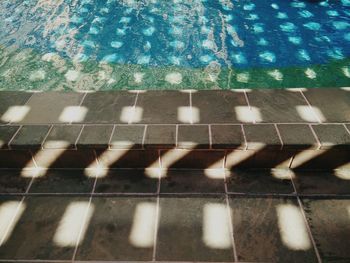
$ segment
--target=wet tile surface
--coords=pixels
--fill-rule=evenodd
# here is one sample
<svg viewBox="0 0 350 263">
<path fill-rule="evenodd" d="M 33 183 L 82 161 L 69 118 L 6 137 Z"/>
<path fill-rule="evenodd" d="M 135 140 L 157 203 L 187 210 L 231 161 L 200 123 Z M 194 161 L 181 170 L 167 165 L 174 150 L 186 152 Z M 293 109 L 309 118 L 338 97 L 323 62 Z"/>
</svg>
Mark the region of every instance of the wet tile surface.
<svg viewBox="0 0 350 263">
<path fill-rule="evenodd" d="M 24 193 L 27 189 L 31 180 L 31 178 L 26 178 L 23 176 L 21 171 L 17 170 L 1 170 L 0 175 L 0 193 Z"/>
<path fill-rule="evenodd" d="M 44 140 L 50 129 L 50 125 L 26 125 L 21 127 L 21 128 L 14 138 L 11 142 L 11 148 L 14 149 L 25 149 L 32 148 L 37 149 L 41 147 Z"/>
<path fill-rule="evenodd" d="M 229 219 L 226 204 L 223 198 L 183 198 L 161 198 L 160 203 L 160 209 L 161 213 L 160 217 L 158 235 L 156 259 L 164 261 L 233 261 L 233 255 L 232 246 L 229 229 Z M 216 238 L 211 239 L 210 234 L 216 232 Z"/>
<path fill-rule="evenodd" d="M 329 149 L 333 147 L 340 148 L 350 148 L 350 135 L 343 125 L 332 125 L 328 124 L 326 125 L 312 125 L 313 129 L 314 129 L 321 144 L 321 149 Z"/>
<path fill-rule="evenodd" d="M 1 90 L 0 103 L 0 124 L 8 123 L 11 121 L 15 120 L 11 114 L 11 109 L 15 109 L 13 107 L 23 106 L 28 100 L 31 97 L 32 93 L 26 92 L 3 91 L 2 92 Z"/>
<path fill-rule="evenodd" d="M 117 125 L 114 130 L 112 137 L 111 136 L 110 147 L 113 149 L 124 149 L 133 148 L 138 149 L 142 148 L 143 143 L 143 139 L 145 131 L 145 126 L 143 125 Z"/>
<path fill-rule="evenodd" d="M 158 179 L 156 175 L 156 172 L 148 171 L 142 169 L 126 170 L 118 169 L 120 170 L 111 170 L 105 175 L 97 180 L 95 191 L 97 193 L 156 193 L 158 186 Z"/>
<path fill-rule="evenodd" d="M 225 193 L 224 182 L 224 171 L 220 170 L 200 170 L 196 171 L 192 170 L 170 170 L 166 172 L 165 171 L 162 175 L 160 192 L 165 193 Z"/>
<path fill-rule="evenodd" d="M 350 208 L 350 200 L 334 199 L 322 200 L 304 199 L 303 202 L 310 227 L 318 249 L 323 262 L 350 262 L 350 252 L 348 248 L 348 241 L 350 238 Z"/>
<path fill-rule="evenodd" d="M 19 128 L 19 126 L 0 126 L 0 149 L 8 149 L 9 144 L 11 140 L 12 139 Z"/>
<path fill-rule="evenodd" d="M 80 148 L 108 148 L 109 144 L 109 141 L 112 133 L 113 127 L 113 125 L 100 125 L 96 126 L 88 125 L 89 126 L 84 126 L 83 130 L 81 134 L 77 143 L 77 147 Z"/>
<path fill-rule="evenodd" d="M 43 144 L 43 147 L 47 149 L 66 149 L 75 148 L 77 139 L 79 135 L 82 130 L 83 126 L 79 125 L 76 125 L 72 126 L 53 126 L 53 127 L 50 131 Z"/>
<path fill-rule="evenodd" d="M 148 261 L 152 261 L 154 234 L 156 211 L 156 202 L 155 198 L 104 198 L 101 197 L 93 199 L 91 206 L 95 209 L 86 234 L 77 252 L 77 260 L 101 260 Z"/>
<path fill-rule="evenodd" d="M 198 149 L 209 149 L 210 147 L 209 132 L 209 126 L 205 125 L 180 125 L 178 128 L 178 139 L 177 146 L 178 148 L 187 149 L 197 148 Z"/>
<path fill-rule="evenodd" d="M 238 261 L 247 262 L 317 262 L 317 258 L 313 249 L 310 237 L 308 236 L 307 229 L 297 202 L 295 199 L 276 198 L 247 198 L 231 197 L 230 202 L 232 213 L 233 228 L 236 246 Z M 294 231 L 292 227 L 296 227 L 299 231 Z"/>
</svg>

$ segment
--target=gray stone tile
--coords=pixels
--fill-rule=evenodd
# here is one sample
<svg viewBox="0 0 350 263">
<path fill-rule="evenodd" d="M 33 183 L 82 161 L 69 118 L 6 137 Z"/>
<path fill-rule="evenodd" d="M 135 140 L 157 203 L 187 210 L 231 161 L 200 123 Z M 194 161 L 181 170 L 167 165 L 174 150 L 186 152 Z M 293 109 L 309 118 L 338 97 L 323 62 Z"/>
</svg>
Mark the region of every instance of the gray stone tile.
<svg viewBox="0 0 350 263">
<path fill-rule="evenodd" d="M 145 131 L 145 126 L 143 125 L 117 125 L 114 130 L 112 137 L 111 136 L 110 147 L 112 149 L 130 149 L 128 148 L 138 149 L 142 148 L 143 143 L 143 139 Z"/>
<path fill-rule="evenodd" d="M 247 142 L 248 149 L 256 150 L 257 149 L 261 149 L 262 146 L 266 149 L 281 149 L 281 143 L 274 125 L 266 124 L 251 125 L 247 124 L 249 125 L 244 125 L 244 129 Z"/>
<path fill-rule="evenodd" d="M 10 115 L 10 110 L 14 108 L 10 107 L 19 106 L 23 106 L 28 100 L 32 94 L 32 93 L 27 92 L 9 91 L 1 91 L 0 94 L 0 124 L 7 123 L 8 123 L 13 120 Z"/>
<path fill-rule="evenodd" d="M 136 106 L 141 108 L 143 112 L 142 119 L 140 123 L 151 124 L 167 124 L 182 123 L 179 118 L 178 114 L 180 107 L 190 107 L 189 93 L 185 92 L 175 91 L 147 91 L 139 94 L 138 100 Z"/>
<path fill-rule="evenodd" d="M 190 149 L 194 148 L 199 149 L 209 149 L 210 147 L 209 134 L 209 126 L 207 125 L 180 125 L 178 128 L 178 138 L 177 147 L 179 148 L 186 149 Z"/>
<path fill-rule="evenodd" d="M 21 128 L 14 138 L 11 142 L 11 148 L 14 149 L 36 149 L 41 148 L 43 142 L 45 138 L 49 131 L 50 127 L 49 125 L 26 125 L 21 127 Z"/>
<path fill-rule="evenodd" d="M 8 149 L 9 144 L 11 140 L 12 139 L 19 128 L 19 126 L 0 126 L 0 149 Z"/>
<path fill-rule="evenodd" d="M 350 149 L 350 135 L 347 131 L 343 125 L 334 125 L 329 124 L 325 125 L 314 125 L 312 126 L 321 144 L 321 149 L 329 149 L 334 147 L 337 148 L 345 148 Z"/>
<path fill-rule="evenodd" d="M 245 149 L 246 145 L 241 125 L 211 125 L 212 147 L 212 148 L 223 149 Z"/>
<path fill-rule="evenodd" d="M 281 136 L 283 143 L 283 149 L 314 149 L 318 148 L 318 143 L 309 126 L 308 125 L 300 124 L 294 125 L 296 124 L 278 124 L 277 126 Z"/>
<path fill-rule="evenodd" d="M 19 150 L 1 150 L 0 153 L 0 168 L 23 168 L 25 167 L 30 168 L 35 167 L 33 163 L 32 162 L 32 156 L 29 151 Z"/>
<path fill-rule="evenodd" d="M 148 125 L 147 128 L 145 140 L 144 145 L 145 148 L 152 148 L 161 149 L 174 148 L 176 144 L 176 126 L 174 125 Z"/>
<path fill-rule="evenodd" d="M 101 91 L 99 92 L 91 93 L 87 94 L 82 104 L 83 107 L 86 107 L 87 111 L 86 117 L 83 122 L 86 123 L 114 124 L 117 123 L 128 123 L 128 114 L 126 114 L 131 107 L 133 107 L 136 97 L 136 93 L 132 93 L 125 91 Z"/>
<path fill-rule="evenodd" d="M 175 198 L 160 198 L 160 216 L 156 255 L 156 260 L 165 261 L 187 261 L 191 262 L 206 261 L 211 261 L 222 262 L 233 261 L 233 255 L 228 213 L 226 203 L 223 197 L 213 198 L 190 198 L 179 197 Z"/>
<path fill-rule="evenodd" d="M 24 193 L 26 190 L 31 180 L 31 178 L 26 178 L 21 175 L 21 171 L 19 170 L 1 170 L 0 173 L 0 193 Z"/>
<path fill-rule="evenodd" d="M 63 123 L 67 123 L 71 121 L 62 117 L 61 113 L 62 114 L 67 107 L 75 106 L 79 106 L 80 103 L 84 95 L 83 93 L 63 92 L 43 92 L 41 93 L 35 93 L 29 100 L 26 104 L 30 109 L 28 113 L 25 117 L 20 123 L 25 124 L 40 124 Z"/>
<path fill-rule="evenodd" d="M 306 106 L 305 111 L 311 111 L 308 107 L 307 103 L 299 92 L 294 91 L 270 89 L 260 89 L 258 90 L 253 90 L 247 93 L 250 104 L 252 107 L 256 107 L 261 113 L 262 122 L 278 122 L 282 123 L 291 122 L 306 122 L 301 117 L 298 112 L 296 106 Z"/>
<path fill-rule="evenodd" d="M 229 172 L 229 171 L 226 172 L 227 182 L 227 187 L 229 192 L 241 193 L 256 194 L 290 194 L 294 192 L 293 186 L 290 178 L 291 172 L 285 169 L 274 169 L 270 170 L 237 170 Z"/>
<path fill-rule="evenodd" d="M 169 170 L 162 175 L 161 184 L 161 192 L 164 193 L 225 193 L 224 180 L 224 170 L 210 170 L 205 171 L 201 170 Z"/>
<path fill-rule="evenodd" d="M 93 185 L 95 179 L 87 176 L 84 172 L 84 170 L 50 170 L 44 175 L 39 177 L 34 180 L 29 192 L 32 193 L 91 193 Z"/>
<path fill-rule="evenodd" d="M 349 210 L 350 204 L 350 200 L 332 199 L 321 200 L 309 199 L 305 199 L 303 202 L 306 214 L 314 239 L 323 262 L 340 262 L 344 263 L 350 261 L 349 241 L 350 237 Z"/>
<path fill-rule="evenodd" d="M 233 214 L 232 218 L 236 249 L 239 261 L 246 262 L 313 262 L 317 263 L 317 260 L 311 240 L 307 232 L 307 228 L 300 209 L 295 199 L 278 198 L 249 198 L 231 197 L 230 202 Z M 297 227 L 298 231 L 293 230 Z"/>
<path fill-rule="evenodd" d="M 295 176 L 294 183 L 299 194 L 326 194 L 335 195 L 346 194 L 350 194 L 350 182 L 348 179 L 350 175 L 348 170 L 322 171 L 295 171 Z"/>
<path fill-rule="evenodd" d="M 65 216 L 69 216 L 69 214 L 65 214 L 70 205 L 72 206 L 68 212 L 72 212 L 75 204 L 82 204 L 79 202 L 84 202 L 84 205 L 88 203 L 89 198 L 71 197 L 27 197 L 23 203 L 23 211 L 7 241 L 0 247 L 0 258 L 7 260 L 13 259 L 28 260 L 69 260 L 73 257 L 74 247 L 73 243 L 76 242 L 78 233 L 77 229 L 80 229 L 82 221 L 75 217 L 73 223 L 75 228 L 70 230 L 71 235 L 60 236 L 60 231 L 67 231 L 67 223 L 62 225 L 61 219 Z"/>
<path fill-rule="evenodd" d="M 113 125 L 87 125 L 86 127 L 85 125 L 77 143 L 77 148 L 108 148 L 109 146 L 109 141 L 111 137 L 113 128 Z"/>
<path fill-rule="evenodd" d="M 312 106 L 317 107 L 320 111 L 324 118 L 325 122 L 350 122 L 350 90 L 345 90 L 332 88 L 326 89 L 318 88 L 316 89 L 309 89 L 303 92 L 306 97 Z"/>
<path fill-rule="evenodd" d="M 229 91 L 197 91 L 192 94 L 192 106 L 199 110 L 200 119 L 199 123 L 204 123 L 208 124 L 213 123 L 239 123 L 242 121 L 237 118 L 235 107 L 240 106 L 248 106 L 245 97 L 244 93 L 241 93 Z"/>
<path fill-rule="evenodd" d="M 94 207 L 94 214 L 91 219 L 88 230 L 77 251 L 77 260 L 89 260 L 148 261 L 152 260 L 155 223 L 156 221 L 156 202 L 155 198 L 120 197 L 116 198 L 109 198 L 95 197 L 92 201 L 92 207 Z"/>
<path fill-rule="evenodd" d="M 107 174 L 101 178 L 97 180 L 95 191 L 97 193 L 156 193 L 158 186 L 158 178 L 154 177 L 152 178 L 145 170 L 141 169 L 129 169 L 125 170 L 119 169 L 114 170 L 109 170 Z"/>
<path fill-rule="evenodd" d="M 62 126 L 53 126 L 53 127 L 50 131 L 43 144 L 44 149 L 68 149 L 75 148 L 76 144 L 76 142 L 81 131 L 83 126 L 81 125 L 73 125 L 75 126 L 69 125 L 70 126 L 66 125 Z"/>
</svg>

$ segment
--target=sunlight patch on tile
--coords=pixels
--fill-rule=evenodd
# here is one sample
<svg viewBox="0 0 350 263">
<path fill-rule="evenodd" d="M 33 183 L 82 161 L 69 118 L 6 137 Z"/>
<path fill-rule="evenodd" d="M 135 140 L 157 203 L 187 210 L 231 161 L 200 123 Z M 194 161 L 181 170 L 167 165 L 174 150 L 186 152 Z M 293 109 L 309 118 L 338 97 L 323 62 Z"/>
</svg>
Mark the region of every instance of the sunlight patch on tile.
<svg viewBox="0 0 350 263">
<path fill-rule="evenodd" d="M 177 115 L 177 119 L 181 122 L 190 124 L 197 123 L 200 121 L 200 111 L 197 107 L 183 106 L 182 107 L 178 107 Z"/>
<path fill-rule="evenodd" d="M 238 120 L 245 123 L 262 122 L 262 116 L 259 108 L 255 107 L 243 106 L 236 106 L 235 109 L 236 116 L 237 120 Z"/>
<path fill-rule="evenodd" d="M 321 110 L 318 107 L 312 106 L 297 105 L 296 108 L 297 112 L 301 118 L 305 121 L 310 122 L 324 122 L 326 119 L 323 114 Z"/>
<path fill-rule="evenodd" d="M 84 121 L 86 115 L 88 111 L 89 110 L 85 107 L 81 106 L 67 106 L 69 107 L 65 107 L 59 117 L 59 121 L 64 122 L 80 122 Z"/>
<path fill-rule="evenodd" d="M 7 110 L 1 117 L 1 121 L 6 122 L 19 122 L 23 120 L 25 120 L 24 119 L 30 110 L 30 107 L 28 106 L 10 106 Z"/>
<path fill-rule="evenodd" d="M 8 201 L 0 205 L 0 246 L 1 246 L 7 242 L 20 218 L 23 213 L 25 209 L 25 204 L 24 206 L 23 202 L 17 201 Z"/>
<path fill-rule="evenodd" d="M 139 107 L 126 106 L 128 107 L 123 107 L 120 117 L 120 121 L 121 121 L 124 123 L 137 123 L 141 121 L 142 120 L 143 112 L 143 108 Z"/>
</svg>

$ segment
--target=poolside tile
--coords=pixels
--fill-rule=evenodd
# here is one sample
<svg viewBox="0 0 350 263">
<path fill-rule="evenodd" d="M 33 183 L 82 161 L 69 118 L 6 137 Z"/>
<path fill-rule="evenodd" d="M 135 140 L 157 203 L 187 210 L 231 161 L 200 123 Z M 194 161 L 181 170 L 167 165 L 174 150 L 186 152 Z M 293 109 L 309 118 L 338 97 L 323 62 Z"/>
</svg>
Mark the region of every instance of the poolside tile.
<svg viewBox="0 0 350 263">
<path fill-rule="evenodd" d="M 266 149 L 280 149 L 282 145 L 278 136 L 276 129 L 274 125 L 266 124 L 252 125 L 246 124 L 248 125 L 244 125 L 244 129 L 246 137 L 248 149 L 257 150 L 261 149 L 262 146 Z"/>
<path fill-rule="evenodd" d="M 321 115 L 322 120 L 325 122 L 350 122 L 350 109 L 349 105 L 350 101 L 350 92 L 349 90 L 330 88 L 328 89 L 318 88 L 316 89 L 309 89 L 303 92 L 308 100 L 312 106 L 317 108 Z"/>
<path fill-rule="evenodd" d="M 0 168 L 18 168 L 31 167 L 35 167 L 35 166 L 32 161 L 32 157 L 29 151 L 19 150 L 2 150 L 4 151 L 0 151 Z"/>
<path fill-rule="evenodd" d="M 21 171 L 17 170 L 6 170 L 2 169 L 0 175 L 0 193 L 4 194 L 5 193 L 24 193 L 26 190 L 31 180 L 31 178 L 26 178 L 21 175 Z"/>
<path fill-rule="evenodd" d="M 161 185 L 161 192 L 164 193 L 225 193 L 224 182 L 224 172 L 221 168 L 220 170 L 170 170 L 162 174 Z"/>
<path fill-rule="evenodd" d="M 19 126 L 0 126 L 0 149 L 8 149 L 9 144 L 11 140 L 14 136 L 18 130 L 19 128 Z"/>
<path fill-rule="evenodd" d="M 147 171 L 143 169 L 128 169 L 124 170 L 120 169 L 114 170 L 109 170 L 104 177 L 98 178 L 95 190 L 96 193 L 156 193 L 158 185 L 158 178 L 153 173 L 151 174 Z"/>
<path fill-rule="evenodd" d="M 143 139 L 145 131 L 145 126 L 143 125 L 117 125 L 114 130 L 112 137 L 111 136 L 110 147 L 112 149 L 130 149 L 128 148 L 138 149 L 142 148 L 143 143 Z"/>
<path fill-rule="evenodd" d="M 350 252 L 348 248 L 348 242 L 350 238 L 350 219 L 349 214 L 350 200 L 334 199 L 317 200 L 313 199 L 304 199 L 303 202 L 306 214 L 314 239 L 322 260 L 322 262 L 350 262 Z"/>
<path fill-rule="evenodd" d="M 81 209 L 80 213 L 85 213 L 89 199 L 77 197 L 55 197 L 28 197 L 24 200 L 22 209 L 17 222 L 11 234 L 8 239 L 0 248 L 0 258 L 10 260 L 14 259 L 23 260 L 69 260 L 72 258 L 80 227 L 83 222 L 83 217 L 75 218 L 72 223 L 69 219 L 70 213 L 78 207 Z"/>
<path fill-rule="evenodd" d="M 76 125 L 72 126 L 53 126 L 53 127 L 43 143 L 43 147 L 46 149 L 68 149 L 75 148 L 78 137 L 81 132 L 83 126 L 81 125 Z"/>
<path fill-rule="evenodd" d="M 223 149 L 227 148 L 232 149 L 245 149 L 246 145 L 241 125 L 211 125 L 212 147 L 212 148 Z"/>
<path fill-rule="evenodd" d="M 160 216 L 156 255 L 156 260 L 165 261 L 186 261 L 190 262 L 207 261 L 225 262 L 229 261 L 233 261 L 233 255 L 228 213 L 224 197 L 213 198 L 195 198 L 178 197 L 176 198 L 160 198 Z"/>
<path fill-rule="evenodd" d="M 130 116 L 129 117 L 130 110 L 133 106 L 136 98 L 136 93 L 132 93 L 125 91 L 109 91 L 107 92 L 101 91 L 87 94 L 82 104 L 87 110 L 86 118 L 81 122 L 86 123 L 113 124 L 118 123 L 128 123 Z"/>
<path fill-rule="evenodd" d="M 148 91 L 140 94 L 139 95 L 136 107 L 137 105 L 143 112 L 141 121 L 138 123 L 153 124 L 169 124 L 182 123 L 183 118 L 187 118 L 187 116 L 182 116 L 183 112 L 181 109 L 189 108 L 190 104 L 189 93 L 185 92 L 173 91 Z"/>
<path fill-rule="evenodd" d="M 343 125 L 332 125 L 329 124 L 325 125 L 314 125 L 312 126 L 321 144 L 321 149 L 340 148 L 345 148 L 350 149 L 350 135 L 347 131 Z"/>
<path fill-rule="evenodd" d="M 326 194 L 333 195 L 350 194 L 350 184 L 349 177 L 350 179 L 350 174 L 348 170 L 323 171 L 319 171 L 295 171 L 294 183 L 298 193 L 301 194 Z"/>
<path fill-rule="evenodd" d="M 145 140 L 144 145 L 145 148 L 159 148 L 163 149 L 170 148 L 174 148 L 176 144 L 176 126 L 174 125 L 148 125 L 147 128 Z"/>
<path fill-rule="evenodd" d="M 233 228 L 237 253 L 239 261 L 246 262 L 318 262 L 313 248 L 311 240 L 308 234 L 306 225 L 296 199 L 278 198 L 254 198 L 230 197 L 230 203 L 232 214 Z M 295 231 L 296 227 L 299 231 Z"/>
<path fill-rule="evenodd" d="M 242 170 L 226 171 L 227 187 L 229 192 L 241 193 L 254 194 L 290 194 L 294 192 L 293 186 L 290 178 L 291 172 L 286 169 L 274 169 L 270 170 Z"/>
<path fill-rule="evenodd" d="M 209 132 L 209 126 L 205 125 L 180 125 L 178 128 L 178 138 L 177 147 L 179 148 L 186 149 L 190 149 L 194 148 L 199 149 L 209 149 L 210 147 Z"/>
<path fill-rule="evenodd" d="M 318 143 L 309 126 L 308 125 L 300 124 L 295 125 L 293 124 L 278 124 L 277 126 L 281 136 L 281 138 L 283 142 L 283 149 L 314 149 L 318 148 Z"/>
<path fill-rule="evenodd" d="M 21 127 L 21 128 L 14 138 L 11 143 L 11 148 L 14 149 L 36 149 L 41 148 L 43 142 L 45 138 L 49 131 L 50 127 L 49 125 L 26 125 Z"/>
<path fill-rule="evenodd" d="M 82 148 L 80 149 L 87 148 L 108 148 L 109 146 L 109 141 L 112 134 L 113 126 L 114 125 L 85 125 L 77 143 L 77 148 Z"/>
<path fill-rule="evenodd" d="M 64 116 L 62 115 L 67 107 L 78 107 L 84 95 L 83 93 L 76 93 L 72 92 L 68 93 L 62 92 L 43 92 L 41 93 L 34 93 L 33 95 L 25 105 L 29 107 L 29 111 L 25 118 L 17 123 L 26 124 L 40 124 L 63 123 L 68 123 L 72 120 L 68 119 L 72 116 Z"/>
<path fill-rule="evenodd" d="M 26 115 L 27 109 L 25 108 L 21 108 L 28 100 L 32 94 L 32 93 L 27 92 L 11 91 L 1 91 L 0 94 L 0 124 L 7 123 L 18 120 L 19 120 Z M 17 115 L 18 112 L 23 112 L 24 115 Z"/>
<path fill-rule="evenodd" d="M 304 116 L 314 116 L 301 94 L 297 91 L 292 92 L 287 90 L 265 89 L 261 89 L 257 90 L 253 90 L 247 93 L 249 101 L 251 106 L 256 108 L 261 114 L 261 119 L 256 122 L 278 122 L 282 123 L 291 122 L 303 122 L 307 121 L 301 117 Z M 304 115 L 300 116 L 297 106 L 301 106 L 303 110 Z"/>
<path fill-rule="evenodd" d="M 94 197 L 91 204 L 94 209 L 94 213 L 91 219 L 89 226 L 77 252 L 77 260 L 82 260 L 139 261 L 151 261 L 153 252 L 154 233 L 156 218 L 156 198 L 150 198 L 126 197 L 110 198 Z"/>
<path fill-rule="evenodd" d="M 192 94 L 192 106 L 197 109 L 198 109 L 200 117 L 199 119 L 199 123 L 204 123 L 208 124 L 213 123 L 237 123 L 241 122 L 240 118 L 241 117 L 237 116 L 236 107 L 248 107 L 245 97 L 244 93 L 240 93 L 229 91 L 225 91 L 222 90 L 218 91 L 197 91 Z"/>
<path fill-rule="evenodd" d="M 45 174 L 35 179 L 30 189 L 29 193 L 91 193 L 94 181 L 94 178 L 88 177 L 84 172 L 84 170 L 48 170 Z"/>
</svg>

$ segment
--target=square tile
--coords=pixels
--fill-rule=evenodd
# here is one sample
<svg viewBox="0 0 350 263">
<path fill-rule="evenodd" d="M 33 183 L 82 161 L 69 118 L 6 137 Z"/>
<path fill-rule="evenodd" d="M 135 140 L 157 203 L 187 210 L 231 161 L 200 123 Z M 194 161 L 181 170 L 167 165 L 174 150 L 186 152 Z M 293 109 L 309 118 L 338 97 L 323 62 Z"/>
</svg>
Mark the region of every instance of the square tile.
<svg viewBox="0 0 350 263">
<path fill-rule="evenodd" d="M 188 149 L 196 148 L 197 149 L 209 149 L 210 147 L 209 132 L 209 126 L 205 125 L 182 125 L 178 126 L 178 137 L 177 148 Z"/>
<path fill-rule="evenodd" d="M 0 193 L 4 194 L 9 193 L 22 193 L 26 192 L 28 186 L 31 180 L 31 178 L 26 178 L 21 175 L 21 171 L 19 170 L 6 170 L 2 169 L 0 172 Z"/>
<path fill-rule="evenodd" d="M 0 259 L 11 260 L 70 260 L 73 255 L 75 244 L 78 239 L 79 230 L 83 222 L 83 216 L 72 218 L 70 212 L 79 207 L 81 213 L 85 213 L 89 199 L 77 197 L 29 197 L 24 200 L 19 213 L 17 221 L 13 228 L 12 232 L 5 243 L 0 248 Z M 73 228 L 69 229 L 71 223 Z"/>
<path fill-rule="evenodd" d="M 314 239 L 322 260 L 322 262 L 350 262 L 350 252 L 348 248 L 349 246 L 348 242 L 350 238 L 349 210 L 350 204 L 350 200 L 334 199 L 317 200 L 313 199 L 304 199 L 303 202 L 306 214 Z"/>
<path fill-rule="evenodd" d="M 340 148 L 345 148 L 350 149 L 350 135 L 343 125 L 335 125 L 328 124 L 326 125 L 312 125 L 313 128 L 321 144 L 321 149 Z"/>
<path fill-rule="evenodd" d="M 11 142 L 11 148 L 14 149 L 37 149 L 41 148 L 43 142 L 50 129 L 50 125 L 26 125 L 21 127 L 21 128 L 14 138 Z"/>
<path fill-rule="evenodd" d="M 101 148 L 105 149 L 109 147 L 109 141 L 111 137 L 113 128 L 113 125 L 85 125 L 77 143 L 77 148 L 93 148 L 91 149 Z"/>
<path fill-rule="evenodd" d="M 95 178 L 90 177 L 85 174 L 84 170 L 48 170 L 45 174 L 39 177 L 35 178 L 29 192 L 32 193 L 74 193 L 72 194 L 81 193 L 91 193 L 93 185 Z"/>
<path fill-rule="evenodd" d="M 306 91 L 302 91 L 312 106 L 317 108 L 320 113 L 322 118 L 324 122 L 350 122 L 350 109 L 349 105 L 350 97 L 350 91 L 342 89 L 336 88 L 330 88 L 326 89 L 319 88 L 315 89 L 307 89 Z"/>
<path fill-rule="evenodd" d="M 211 125 L 212 147 L 212 148 L 221 149 L 238 149 L 242 150 L 246 148 L 246 144 L 242 130 L 242 126 L 240 125 Z"/>
<path fill-rule="evenodd" d="M 294 91 L 271 89 L 258 89 L 247 92 L 248 98 L 251 106 L 259 110 L 262 119 L 258 122 L 286 123 L 289 122 L 306 122 L 299 113 L 297 106 L 302 106 L 308 116 L 313 114 L 307 104 L 307 103 L 299 91 Z"/>
<path fill-rule="evenodd" d="M 221 168 L 216 170 L 169 170 L 163 173 L 162 175 L 160 192 L 164 193 L 225 193 L 224 180 L 225 173 Z"/>
<path fill-rule="evenodd" d="M 253 198 L 231 197 L 230 202 L 232 213 L 233 228 L 238 259 L 241 262 L 313 262 L 318 263 L 314 250 L 301 210 L 297 203 L 296 199 L 278 198 Z"/>
<path fill-rule="evenodd" d="M 253 149 L 251 150 L 260 149 L 263 147 L 266 149 L 281 149 L 281 142 L 278 136 L 276 129 L 274 125 L 266 124 L 251 125 L 247 124 L 249 125 L 244 125 L 244 130 L 247 142 L 248 150 Z"/>
<path fill-rule="evenodd" d="M 64 126 L 53 126 L 45 140 L 44 144 L 43 142 L 43 147 L 46 149 L 70 149 L 75 148 L 77 139 L 80 134 L 82 130 L 83 125 L 66 125 Z"/>
<path fill-rule="evenodd" d="M 318 147 L 318 143 L 309 126 L 309 125 L 300 124 L 294 125 L 296 124 L 278 124 L 277 126 L 281 136 L 283 143 L 283 149 L 317 149 Z"/>
<path fill-rule="evenodd" d="M 128 123 L 128 116 L 123 116 L 123 111 L 125 112 L 126 109 L 133 107 L 136 97 L 136 93 L 132 93 L 127 91 L 98 91 L 100 92 L 88 93 L 86 96 L 82 104 L 87 110 L 86 118 L 81 122 L 86 123 L 113 124 L 118 123 Z"/>
<path fill-rule="evenodd" d="M 240 123 L 241 121 L 236 112 L 235 107 L 243 106 L 248 107 L 245 97 L 244 93 L 240 93 L 229 91 L 222 91 L 224 90 L 216 91 L 211 90 L 209 91 L 197 91 L 192 94 L 192 106 L 197 109 L 198 109 L 200 117 L 198 122 L 207 124 L 214 123 Z"/>
<path fill-rule="evenodd" d="M 136 261 L 151 261 L 152 259 L 155 234 L 157 202 L 155 198 L 122 197 L 114 198 L 109 198 L 95 197 L 92 201 L 91 206 L 95 209 L 86 233 L 77 251 L 77 260 Z"/>
<path fill-rule="evenodd" d="M 207 261 L 223 262 L 233 261 L 233 247 L 231 237 L 229 216 L 226 203 L 224 197 L 212 198 L 188 198 L 184 197 L 168 198 L 160 198 L 160 216 L 157 245 L 156 254 L 156 260 L 163 261 L 186 261 L 190 262 Z"/>
<path fill-rule="evenodd" d="M 174 148 L 176 144 L 176 126 L 174 125 L 148 125 L 147 128 L 145 140 L 144 145 L 145 148 L 152 148 L 161 149 Z"/>
<path fill-rule="evenodd" d="M 28 100 L 32 95 L 33 94 L 28 92 L 10 91 L 1 91 L 0 94 L 0 124 L 8 123 L 15 120 L 17 116 L 12 116 L 11 112 L 12 112 L 13 107 L 23 106 Z"/>
<path fill-rule="evenodd" d="M 8 149 L 9 144 L 11 140 L 14 136 L 18 130 L 19 128 L 19 126 L 0 126 L 0 149 Z"/>
<path fill-rule="evenodd" d="M 67 107 L 75 106 L 79 106 L 80 103 L 85 93 L 63 92 L 44 92 L 40 93 L 34 93 L 26 104 L 30 108 L 28 113 L 23 120 L 19 121 L 19 123 L 26 124 L 39 124 L 68 123 L 71 121 L 62 117 L 62 114 Z"/>
<path fill-rule="evenodd" d="M 274 169 L 270 170 L 242 170 L 228 171 L 226 172 L 227 182 L 227 187 L 229 192 L 241 193 L 256 194 L 290 194 L 294 192 L 293 186 L 290 177 L 292 174 L 289 170 L 283 169 Z"/>
<path fill-rule="evenodd" d="M 143 125 L 116 125 L 112 137 L 111 136 L 110 146 L 111 149 L 130 149 L 128 148 L 138 149 L 142 148 L 143 143 L 143 139 L 145 132 L 145 126 Z"/>
<path fill-rule="evenodd" d="M 113 170 L 109 170 L 105 176 L 98 178 L 95 189 L 95 193 L 156 193 L 158 188 L 159 179 L 155 176 L 147 171 L 143 169 L 117 169 Z"/>
<path fill-rule="evenodd" d="M 181 116 L 178 116 L 179 110 L 182 107 L 189 107 L 190 104 L 189 93 L 185 92 L 175 91 L 147 91 L 139 94 L 136 106 L 141 108 L 143 111 L 142 119 L 139 123 L 152 124 L 170 124 L 181 123 Z"/>
</svg>

